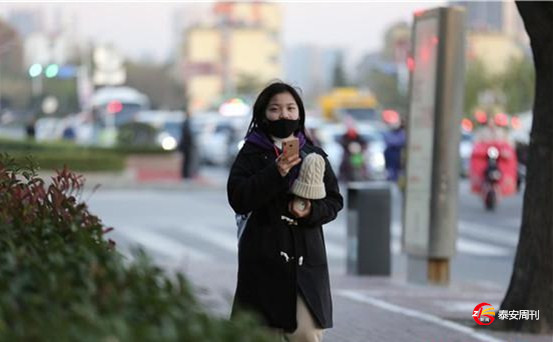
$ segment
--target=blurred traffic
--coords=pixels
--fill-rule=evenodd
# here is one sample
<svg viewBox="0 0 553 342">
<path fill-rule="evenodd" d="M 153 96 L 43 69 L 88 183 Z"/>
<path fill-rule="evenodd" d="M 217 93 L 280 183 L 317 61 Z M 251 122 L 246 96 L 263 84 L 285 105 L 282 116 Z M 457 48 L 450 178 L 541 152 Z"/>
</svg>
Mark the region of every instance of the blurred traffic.
<svg viewBox="0 0 553 342">
<path fill-rule="evenodd" d="M 389 180 L 404 185 L 409 106 L 409 78 L 415 67 L 412 52 L 410 23 L 405 21 L 386 24 L 380 50 L 360 54 L 355 63 L 347 50 L 325 46 L 279 43 L 287 28 L 283 18 L 296 10 L 296 6 L 264 2 L 244 3 L 215 2 L 195 9 L 186 5 L 162 8 L 174 16 L 173 50 L 163 62 L 124 53 L 122 43 L 107 43 L 99 39 L 87 40 L 75 33 L 80 23 L 72 21 L 70 9 L 60 12 L 63 20 L 51 28 L 41 20 L 55 11 L 55 5 L 46 5 L 36 8 L 15 5 L 0 12 L 0 138 L 12 141 L 33 141 L 39 144 L 61 142 L 67 146 L 107 150 L 124 150 L 130 153 L 167 153 L 182 156 L 181 169 L 185 169 L 187 153 L 192 178 L 204 165 L 228 168 L 241 147 L 250 121 L 253 100 L 267 82 L 280 78 L 297 86 L 305 99 L 307 115 L 306 125 L 312 140 L 325 150 L 335 172 L 341 181 Z M 532 95 L 531 86 L 512 87 L 513 83 L 526 86 L 532 82 L 531 58 L 522 26 L 509 22 L 510 32 L 498 26 L 493 33 L 476 25 L 468 15 L 467 66 L 465 73 L 465 99 L 459 146 L 459 175 L 478 183 L 484 178 L 484 168 L 475 166 L 474 151 L 481 147 L 476 131 L 492 122 L 505 133 L 505 145 L 513 149 L 516 189 L 520 189 L 525 175 L 525 159 L 531 120 L 530 108 Z M 502 184 L 510 173 L 503 169 L 501 156 L 498 161 Z M 492 58 L 485 47 L 492 44 L 502 57 Z M 464 5 L 471 14 L 474 9 L 469 2 Z M 412 18 L 413 11 L 406 11 L 406 17 Z M 475 184 L 475 193 L 480 191 L 480 184 Z M 133 23 L 133 14 L 129 13 L 129 23 Z M 512 4 L 504 4 L 506 9 L 513 9 Z"/>
</svg>

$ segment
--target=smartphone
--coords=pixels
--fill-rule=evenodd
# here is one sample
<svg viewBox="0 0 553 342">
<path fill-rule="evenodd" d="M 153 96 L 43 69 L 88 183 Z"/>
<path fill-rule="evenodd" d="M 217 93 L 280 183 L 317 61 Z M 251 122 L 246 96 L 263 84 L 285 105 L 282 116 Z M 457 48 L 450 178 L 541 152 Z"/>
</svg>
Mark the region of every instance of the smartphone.
<svg viewBox="0 0 553 342">
<path fill-rule="evenodd" d="M 283 141 L 283 154 L 288 157 L 295 155 L 299 155 L 299 139 L 295 137 Z"/>
</svg>

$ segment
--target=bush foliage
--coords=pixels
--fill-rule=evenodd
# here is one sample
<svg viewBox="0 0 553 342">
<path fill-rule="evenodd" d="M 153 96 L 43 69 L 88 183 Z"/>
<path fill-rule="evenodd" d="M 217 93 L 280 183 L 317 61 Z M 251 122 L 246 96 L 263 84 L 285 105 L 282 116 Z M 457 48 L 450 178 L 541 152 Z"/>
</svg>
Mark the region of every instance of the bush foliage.
<svg viewBox="0 0 553 342">
<path fill-rule="evenodd" d="M 89 212 L 85 203 L 79 201 L 84 179 L 66 169 L 59 171 L 48 187 L 37 175 L 31 161 L 28 166 L 21 167 L 6 155 L 0 155 L 0 340 L 5 341 L 238 341 L 268 341 L 272 339 L 249 315 L 233 321 L 214 318 L 205 313 L 195 298 L 189 284 L 181 273 L 171 278 L 150 262 L 144 253 L 138 252 L 132 262 L 128 262 L 116 251 L 114 243 L 104 236 L 112 228 L 106 228 L 99 218 Z"/>
<path fill-rule="evenodd" d="M 6 139 L 0 139 L 0 151 L 8 153 L 16 159 L 16 162 L 21 163 L 28 157 L 32 157 L 42 169 L 50 170 L 61 169 L 65 166 L 75 171 L 120 171 L 124 169 L 126 157 L 132 154 L 144 155 L 145 154 L 162 154 L 168 152 L 155 145 L 133 145 L 121 144 L 110 148 L 94 146 L 81 146 L 71 142 L 58 141 L 56 142 L 39 142 L 28 140 L 23 141 Z"/>
</svg>

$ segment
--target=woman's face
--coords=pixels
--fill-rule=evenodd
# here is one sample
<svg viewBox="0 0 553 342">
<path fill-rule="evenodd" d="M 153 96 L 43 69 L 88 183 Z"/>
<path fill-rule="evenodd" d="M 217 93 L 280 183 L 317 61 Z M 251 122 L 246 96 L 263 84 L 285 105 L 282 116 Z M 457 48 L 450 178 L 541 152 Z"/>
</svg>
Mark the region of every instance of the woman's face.
<svg viewBox="0 0 553 342">
<path fill-rule="evenodd" d="M 275 121 L 280 119 L 297 120 L 299 119 L 299 109 L 297 104 L 293 96 L 289 92 L 285 92 L 274 95 L 269 102 L 266 111 L 266 115 L 267 119 L 271 121 Z"/>
</svg>

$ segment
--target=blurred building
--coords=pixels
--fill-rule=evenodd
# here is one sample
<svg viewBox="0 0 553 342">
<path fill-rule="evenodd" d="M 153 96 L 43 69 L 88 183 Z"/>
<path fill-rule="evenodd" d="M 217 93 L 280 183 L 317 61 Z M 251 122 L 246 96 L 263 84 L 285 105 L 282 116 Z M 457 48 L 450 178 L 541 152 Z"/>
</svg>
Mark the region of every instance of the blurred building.
<svg viewBox="0 0 553 342">
<path fill-rule="evenodd" d="M 213 5 L 212 18 L 209 23 L 198 24 L 188 28 L 185 33 L 183 58 L 184 62 L 183 70 L 190 108 L 194 110 L 207 109 L 224 96 L 242 92 L 253 91 L 269 81 L 276 78 L 281 77 L 281 46 L 280 42 L 281 20 L 279 4 L 260 2 L 248 3 L 220 2 Z"/>
<path fill-rule="evenodd" d="M 383 47 L 381 51 L 367 54 L 363 56 L 357 67 L 358 72 L 356 82 L 363 86 L 373 87 L 371 76 L 372 72 L 376 72 L 396 78 L 398 90 L 402 93 L 406 93 L 409 79 L 409 74 L 406 63 L 410 51 L 411 43 L 411 26 L 406 22 L 398 22 L 387 28 L 383 37 Z"/>
<path fill-rule="evenodd" d="M 66 64 L 76 60 L 80 57 L 80 51 L 77 38 L 70 31 L 63 31 L 58 33 L 50 34 L 43 32 L 38 32 L 30 34 L 25 40 L 24 57 L 24 64 L 28 67 L 33 64 L 38 63 L 44 65 L 51 63 Z"/>
<path fill-rule="evenodd" d="M 327 92 L 333 87 L 334 81 L 334 70 L 343 53 L 341 49 L 324 48 L 311 45 L 300 45 L 286 50 L 284 58 L 284 74 L 285 80 L 298 87 L 302 90 L 306 102 L 312 101 L 322 94 Z"/>
<path fill-rule="evenodd" d="M 483 33 L 473 32 L 468 35 L 468 49 L 467 54 L 468 60 L 477 59 L 483 63 L 485 70 L 491 74 L 499 74 L 503 73 L 508 69 L 510 64 L 513 59 L 522 59 L 524 56 L 524 50 L 522 46 L 513 39 L 506 35 L 501 33 Z"/>
<path fill-rule="evenodd" d="M 528 43 L 528 38 L 521 18 L 513 0 L 506 1 L 451 1 L 451 5 L 463 6 L 466 10 L 466 17 L 468 29 L 473 32 L 487 32 L 500 33 L 504 34 L 520 43 Z"/>
<path fill-rule="evenodd" d="M 483 63 L 486 71 L 492 74 L 502 73 L 509 67 L 509 63 L 514 59 L 518 59 L 523 58 L 525 53 L 524 46 L 528 45 L 528 39 L 522 21 L 518 12 L 514 1 L 502 1 L 494 2 L 484 1 L 480 2 L 462 1 L 451 1 L 453 5 L 461 6 L 465 8 L 468 31 L 467 40 L 468 40 L 467 53 L 468 61 L 478 59 Z"/>
</svg>

